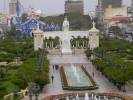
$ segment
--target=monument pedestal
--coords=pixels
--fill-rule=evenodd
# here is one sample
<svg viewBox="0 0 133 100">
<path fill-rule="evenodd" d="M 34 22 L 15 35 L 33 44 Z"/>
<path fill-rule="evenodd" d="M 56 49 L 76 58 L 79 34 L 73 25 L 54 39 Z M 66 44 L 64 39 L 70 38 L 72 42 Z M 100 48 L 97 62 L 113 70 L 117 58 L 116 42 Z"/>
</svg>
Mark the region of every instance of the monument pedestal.
<svg viewBox="0 0 133 100">
<path fill-rule="evenodd" d="M 68 49 L 62 49 L 61 53 L 62 51 L 62 54 L 72 54 L 72 50 Z"/>
</svg>

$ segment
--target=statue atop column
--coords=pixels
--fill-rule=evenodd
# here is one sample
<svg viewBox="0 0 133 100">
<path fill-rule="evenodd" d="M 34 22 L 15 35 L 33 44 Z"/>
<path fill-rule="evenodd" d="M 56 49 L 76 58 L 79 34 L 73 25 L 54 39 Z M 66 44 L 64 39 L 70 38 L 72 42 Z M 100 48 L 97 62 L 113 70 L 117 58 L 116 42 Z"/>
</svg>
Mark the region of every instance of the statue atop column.
<svg viewBox="0 0 133 100">
<path fill-rule="evenodd" d="M 69 20 L 68 22 L 67 17 L 65 17 L 62 27 L 62 30 L 65 31 L 69 31 Z"/>
</svg>

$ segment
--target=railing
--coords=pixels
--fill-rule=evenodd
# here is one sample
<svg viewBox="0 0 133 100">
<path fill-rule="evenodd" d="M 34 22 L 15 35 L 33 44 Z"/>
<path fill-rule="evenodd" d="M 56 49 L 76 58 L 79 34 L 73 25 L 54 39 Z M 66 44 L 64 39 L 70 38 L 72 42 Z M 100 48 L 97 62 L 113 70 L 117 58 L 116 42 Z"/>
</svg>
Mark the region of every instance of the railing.
<svg viewBox="0 0 133 100">
<path fill-rule="evenodd" d="M 4 100 L 14 100 L 14 96 L 15 94 L 19 96 L 21 98 L 23 98 L 27 96 L 28 91 L 27 87 L 25 90 L 21 90 L 20 92 L 15 93 L 11 93 L 7 95 L 4 96 Z"/>
</svg>

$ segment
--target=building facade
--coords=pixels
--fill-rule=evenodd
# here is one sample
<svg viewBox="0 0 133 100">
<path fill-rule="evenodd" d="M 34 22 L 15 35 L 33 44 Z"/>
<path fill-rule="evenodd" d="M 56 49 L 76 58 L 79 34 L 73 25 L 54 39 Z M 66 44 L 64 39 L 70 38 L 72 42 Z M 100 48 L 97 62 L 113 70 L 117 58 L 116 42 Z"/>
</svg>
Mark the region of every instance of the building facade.
<svg viewBox="0 0 133 100">
<path fill-rule="evenodd" d="M 74 0 L 67 0 L 69 1 L 65 1 L 65 13 L 75 13 L 84 14 L 84 4 L 82 0 L 72 1 Z"/>
<path fill-rule="evenodd" d="M 90 48 L 92 50 L 99 47 L 99 32 L 100 32 L 99 30 L 95 28 L 95 23 L 93 23 L 93 28 L 89 29 L 91 30 L 83 31 L 70 31 L 68 27 L 69 27 L 69 25 L 66 21 L 65 19 L 62 26 L 62 31 L 50 32 L 42 32 L 44 31 L 40 30 L 39 23 L 37 28 L 34 32 L 33 30 L 34 44 L 34 50 L 38 50 L 39 48 L 43 48 L 43 46 L 47 48 L 48 49 L 47 43 L 44 42 L 44 39 L 48 38 L 47 39 L 51 37 L 52 38 L 60 37 L 59 38 L 60 43 L 59 46 L 61 50 L 63 46 L 66 49 L 70 48 L 69 49 L 69 50 L 73 47 L 68 47 L 71 45 L 67 42 L 69 41 L 69 43 L 71 39 L 80 37 L 83 38 L 85 37 L 88 38 L 88 43 L 86 44 L 88 44 L 87 48 Z M 78 48 L 79 46 L 79 42 L 77 42 L 75 48 Z M 53 46 L 53 42 L 51 40 L 51 48 L 55 48 Z M 66 24 L 65 27 L 67 29 L 64 29 L 64 24 Z"/>
<path fill-rule="evenodd" d="M 126 7 L 121 7 L 113 8 L 112 5 L 110 5 L 105 9 L 104 14 L 104 19 L 109 19 L 115 16 L 128 16 L 128 12 L 127 14 L 128 10 L 127 12 L 128 8 Z"/>
<path fill-rule="evenodd" d="M 109 5 L 112 5 L 113 8 L 117 8 L 122 7 L 122 0 L 98 0 L 100 2 L 101 1 L 101 4 L 104 11 Z"/>
<path fill-rule="evenodd" d="M 20 13 L 21 5 L 21 4 L 19 0 L 11 0 L 9 3 L 9 15 L 16 16 L 16 15 L 19 16 L 18 13 Z"/>
<path fill-rule="evenodd" d="M 111 5 L 111 8 L 115 9 L 116 8 L 120 8 L 121 10 L 122 6 L 122 0 L 98 0 L 98 4 L 96 8 L 96 15 L 99 21 L 102 22 L 103 22 L 105 16 L 103 15 L 105 15 L 105 11 L 107 11 L 106 9 Z M 113 13 L 111 12 L 109 12 L 109 13 Z M 118 10 L 117 9 L 117 11 L 118 11 Z M 116 12 L 116 11 L 115 10 L 115 12 Z M 107 13 L 108 13 L 108 12 L 107 12 Z"/>
<path fill-rule="evenodd" d="M 39 16 L 37 12 L 36 14 L 36 11 L 32 8 L 30 13 L 29 16 L 28 16 L 26 21 L 25 22 L 19 21 L 17 21 L 16 26 L 16 30 L 18 30 L 22 32 L 24 34 L 30 36 L 32 36 L 33 31 L 37 29 L 37 23 L 39 25 L 39 29 L 41 29 L 43 31 L 59 31 L 60 30 L 60 26 L 56 23 L 56 24 L 52 22 L 50 24 L 46 23 L 43 22 L 39 20 L 40 16 Z"/>
</svg>

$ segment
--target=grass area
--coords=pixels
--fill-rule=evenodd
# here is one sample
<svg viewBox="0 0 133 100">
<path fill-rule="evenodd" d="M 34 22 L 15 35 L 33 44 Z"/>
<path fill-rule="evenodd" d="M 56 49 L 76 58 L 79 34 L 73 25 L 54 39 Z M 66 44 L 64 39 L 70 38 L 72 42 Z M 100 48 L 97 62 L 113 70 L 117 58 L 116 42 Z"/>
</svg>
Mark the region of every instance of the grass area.
<svg viewBox="0 0 133 100">
<path fill-rule="evenodd" d="M 20 59 L 23 63 L 18 66 L 12 65 L 11 66 L 9 65 L 5 67 L 0 68 L 0 75 L 2 72 L 3 77 L 0 77 L 0 100 L 2 100 L 3 96 L 9 93 L 13 92 L 17 92 L 21 90 L 26 88 L 30 82 L 35 82 L 39 84 L 41 88 L 48 83 L 49 83 L 49 79 L 48 75 L 49 71 L 49 62 L 46 56 L 47 55 L 45 51 L 45 57 L 44 62 L 45 62 L 42 68 L 43 68 L 41 72 L 38 72 L 37 70 L 37 66 L 40 59 L 39 57 L 40 53 L 40 51 L 35 52 L 33 48 L 33 40 L 29 38 L 24 39 L 18 42 L 14 41 L 12 38 L 8 38 L 4 40 L 1 40 L 0 43 L 0 48 L 1 54 L 0 52 L 0 61 L 5 61 L 9 63 L 11 63 L 18 55 L 20 58 Z M 3 56 L 1 56 L 1 55 L 5 55 Z M 39 77 L 42 76 L 44 77 Z"/>
</svg>

